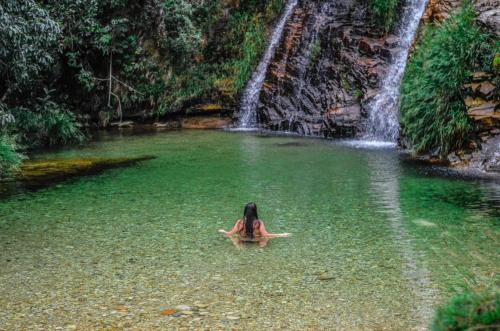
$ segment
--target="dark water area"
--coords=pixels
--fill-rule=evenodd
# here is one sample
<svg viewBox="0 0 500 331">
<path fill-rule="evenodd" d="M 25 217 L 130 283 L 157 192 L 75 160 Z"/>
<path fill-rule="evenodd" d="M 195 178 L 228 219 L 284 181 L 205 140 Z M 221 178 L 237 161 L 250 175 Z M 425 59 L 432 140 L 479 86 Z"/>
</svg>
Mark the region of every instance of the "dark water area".
<svg viewBox="0 0 500 331">
<path fill-rule="evenodd" d="M 395 149 L 342 142 L 245 132 L 201 131 L 166 131 L 153 134 L 104 134 L 87 146 L 38 154 L 36 159 L 111 158 L 153 155 L 155 159 L 31 189 L 3 183 L 15 187 L 0 202 L 0 329 L 15 330 L 79 329 L 84 330 L 119 329 L 142 330 L 171 329 L 254 329 L 261 328 L 295 330 L 339 329 L 348 330 L 422 330 L 426 328 L 436 306 L 464 288 L 498 286 L 500 239 L 500 185 L 498 181 L 443 173 L 443 169 L 425 167 L 407 161 L 407 157 Z M 255 201 L 268 230 L 272 232 L 291 232 L 293 237 L 272 239 L 264 250 L 252 244 L 239 249 L 216 231 L 221 228 L 230 229 L 248 201 Z M 160 313 L 181 305 L 189 306 L 189 313 L 169 315 Z"/>
</svg>

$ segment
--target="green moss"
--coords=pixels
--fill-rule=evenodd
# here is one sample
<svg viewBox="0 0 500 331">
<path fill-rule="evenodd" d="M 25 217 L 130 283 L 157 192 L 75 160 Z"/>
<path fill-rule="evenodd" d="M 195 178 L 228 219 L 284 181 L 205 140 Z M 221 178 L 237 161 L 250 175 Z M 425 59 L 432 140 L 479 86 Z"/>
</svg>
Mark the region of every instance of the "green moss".
<svg viewBox="0 0 500 331">
<path fill-rule="evenodd" d="M 317 39 L 313 44 L 311 49 L 311 53 L 310 57 L 311 65 L 315 65 L 318 58 L 321 52 L 322 48 L 321 44 L 321 40 Z"/>
<path fill-rule="evenodd" d="M 468 291 L 463 294 L 453 297 L 445 306 L 438 309 L 436 313 L 434 321 L 431 328 L 432 331 L 448 331 L 477 330 L 492 331 L 500 329 L 500 292 L 494 291 L 475 293 Z"/>
<path fill-rule="evenodd" d="M 498 54 L 495 54 L 493 61 L 493 66 L 496 70 L 500 70 L 500 53 L 496 53 Z"/>
<path fill-rule="evenodd" d="M 16 175 L 16 178 L 23 181 L 33 181 L 52 180 L 63 179 L 68 177 L 93 173 L 106 169 L 134 164 L 138 162 L 152 159 L 155 157 L 149 156 L 143 156 L 141 157 L 119 158 L 110 159 L 104 158 L 74 159 L 48 160 L 38 161 L 28 161 L 22 164 Z"/>
<path fill-rule="evenodd" d="M 375 20 L 378 24 L 382 25 L 383 29 L 387 32 L 391 31 L 394 27 L 397 21 L 397 11 L 399 4 L 399 0 L 371 0 L 371 8 L 372 14 Z"/>
<path fill-rule="evenodd" d="M 358 102 L 362 100 L 363 96 L 364 95 L 362 90 L 358 87 L 356 87 L 353 93 L 354 98 L 358 101 Z"/>
<path fill-rule="evenodd" d="M 464 4 L 462 9 L 439 26 L 427 26 L 418 42 L 414 53 L 407 66 L 401 89 L 401 114 L 400 118 L 402 131 L 417 152 L 437 151 L 441 154 L 445 154 L 452 150 L 463 147 L 468 141 L 470 135 L 474 128 L 467 116 L 462 87 L 466 82 L 472 70 L 491 70 L 492 59 L 498 46 L 488 34 L 482 32 L 474 23 L 475 16 L 473 8 L 469 4 Z"/>
</svg>

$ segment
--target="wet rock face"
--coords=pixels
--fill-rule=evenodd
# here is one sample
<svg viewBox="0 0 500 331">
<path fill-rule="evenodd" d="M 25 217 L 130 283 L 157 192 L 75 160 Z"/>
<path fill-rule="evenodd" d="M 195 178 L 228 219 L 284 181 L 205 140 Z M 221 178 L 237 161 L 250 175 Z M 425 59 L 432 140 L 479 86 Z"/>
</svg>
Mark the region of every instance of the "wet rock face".
<svg viewBox="0 0 500 331">
<path fill-rule="evenodd" d="M 375 94 L 389 62 L 397 46 L 397 39 L 393 36 L 384 34 L 380 28 L 371 24 L 366 9 L 366 4 L 361 1 L 302 1 L 296 8 L 285 29 L 281 43 L 269 68 L 261 93 L 257 113 L 260 126 L 268 129 L 293 131 L 305 135 L 332 137 L 351 137 L 359 133 L 364 114 L 364 106 Z"/>
<path fill-rule="evenodd" d="M 498 0 L 477 0 L 472 2 L 477 14 L 476 19 L 479 25 L 489 32 L 497 36 L 500 36 L 500 8 Z M 461 2 L 460 0 L 429 0 L 427 6 L 426 10 L 422 18 L 422 22 L 425 24 L 435 22 L 440 22 L 448 18 L 452 13 L 460 8 Z"/>
<path fill-rule="evenodd" d="M 488 131 L 497 131 L 500 126 L 500 90 L 495 84 L 493 80 L 493 74 L 484 72 L 476 72 L 472 74 L 471 83 L 463 86 L 463 92 L 466 96 L 464 102 L 467 108 L 467 115 L 477 124 L 478 132 L 481 134 Z"/>
<path fill-rule="evenodd" d="M 429 0 L 425 11 L 422 17 L 422 23 L 426 24 L 434 22 L 440 22 L 446 19 L 451 15 L 453 11 L 459 8 L 461 1 L 459 0 Z"/>
<path fill-rule="evenodd" d="M 478 23 L 491 33 L 496 36 L 500 36 L 500 3 L 496 0 L 478 0 L 474 2 L 474 6 L 478 14 L 477 19 Z"/>
<path fill-rule="evenodd" d="M 467 115 L 474 124 L 475 130 L 475 141 L 471 142 L 469 147 L 463 150 L 454 151 L 447 156 L 447 160 L 450 166 L 460 168 L 466 168 L 478 170 L 485 172 L 491 172 L 500 173 L 500 91 L 494 82 L 494 74 L 485 72 L 474 72 L 470 78 L 470 83 L 463 86 L 462 91 L 465 97 L 464 102 L 467 109 Z"/>
</svg>

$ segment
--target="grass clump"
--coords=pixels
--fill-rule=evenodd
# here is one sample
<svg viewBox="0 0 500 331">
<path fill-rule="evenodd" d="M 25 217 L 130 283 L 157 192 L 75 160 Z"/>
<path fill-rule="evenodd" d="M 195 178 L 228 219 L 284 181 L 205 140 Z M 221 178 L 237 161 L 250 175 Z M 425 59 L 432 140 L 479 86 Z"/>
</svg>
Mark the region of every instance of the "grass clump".
<svg viewBox="0 0 500 331">
<path fill-rule="evenodd" d="M 490 292 L 475 293 L 468 291 L 463 294 L 453 297 L 445 306 L 438 309 L 431 327 L 431 331 L 451 331 L 474 330 L 492 331 L 500 329 L 500 294 L 498 291 Z"/>
<path fill-rule="evenodd" d="M 471 4 L 464 3 L 459 11 L 439 26 L 429 26 L 424 30 L 414 53 L 407 66 L 401 89 L 401 120 L 402 134 L 406 137 L 417 152 L 436 152 L 443 155 L 452 150 L 463 147 L 468 140 L 469 135 L 473 130 L 473 125 L 467 116 L 462 87 L 467 81 L 472 70 L 488 70 L 492 64 L 495 51 L 500 46 L 492 40 L 488 34 L 482 32 L 474 23 L 475 14 Z"/>
</svg>

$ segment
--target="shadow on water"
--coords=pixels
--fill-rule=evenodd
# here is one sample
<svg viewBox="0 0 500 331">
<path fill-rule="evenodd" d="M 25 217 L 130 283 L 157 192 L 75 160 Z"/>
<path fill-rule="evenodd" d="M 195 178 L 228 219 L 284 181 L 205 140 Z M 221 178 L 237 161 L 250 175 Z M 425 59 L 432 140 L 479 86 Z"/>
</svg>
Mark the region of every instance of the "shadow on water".
<svg viewBox="0 0 500 331">
<path fill-rule="evenodd" d="M 274 145 L 277 147 L 304 147 L 308 146 L 307 144 L 299 142 L 288 142 L 284 143 L 278 143 Z"/>
<path fill-rule="evenodd" d="M 128 167 L 133 166 L 141 162 L 150 160 L 156 158 L 153 156 L 144 156 L 140 157 L 118 158 L 111 158 L 65 159 L 55 160 L 31 161 L 22 165 L 19 171 L 14 178 L 0 181 L 0 200 L 13 195 L 35 191 L 75 179 L 79 177 L 97 175 L 108 169 Z"/>
<path fill-rule="evenodd" d="M 441 201 L 455 206 L 455 207 L 473 210 L 484 210 L 488 214 L 496 218 L 500 221 L 500 177 L 496 174 L 487 174 L 475 171 L 463 171 L 455 170 L 442 166 L 434 166 L 410 159 L 407 155 L 402 155 L 400 159 L 405 174 L 415 177 L 422 181 L 441 180 L 443 185 L 434 185 L 427 187 L 425 191 L 415 194 L 415 196 L 419 196 L 422 201 L 432 202 L 433 201 Z M 450 180 L 455 184 L 453 185 L 448 185 Z"/>
</svg>

